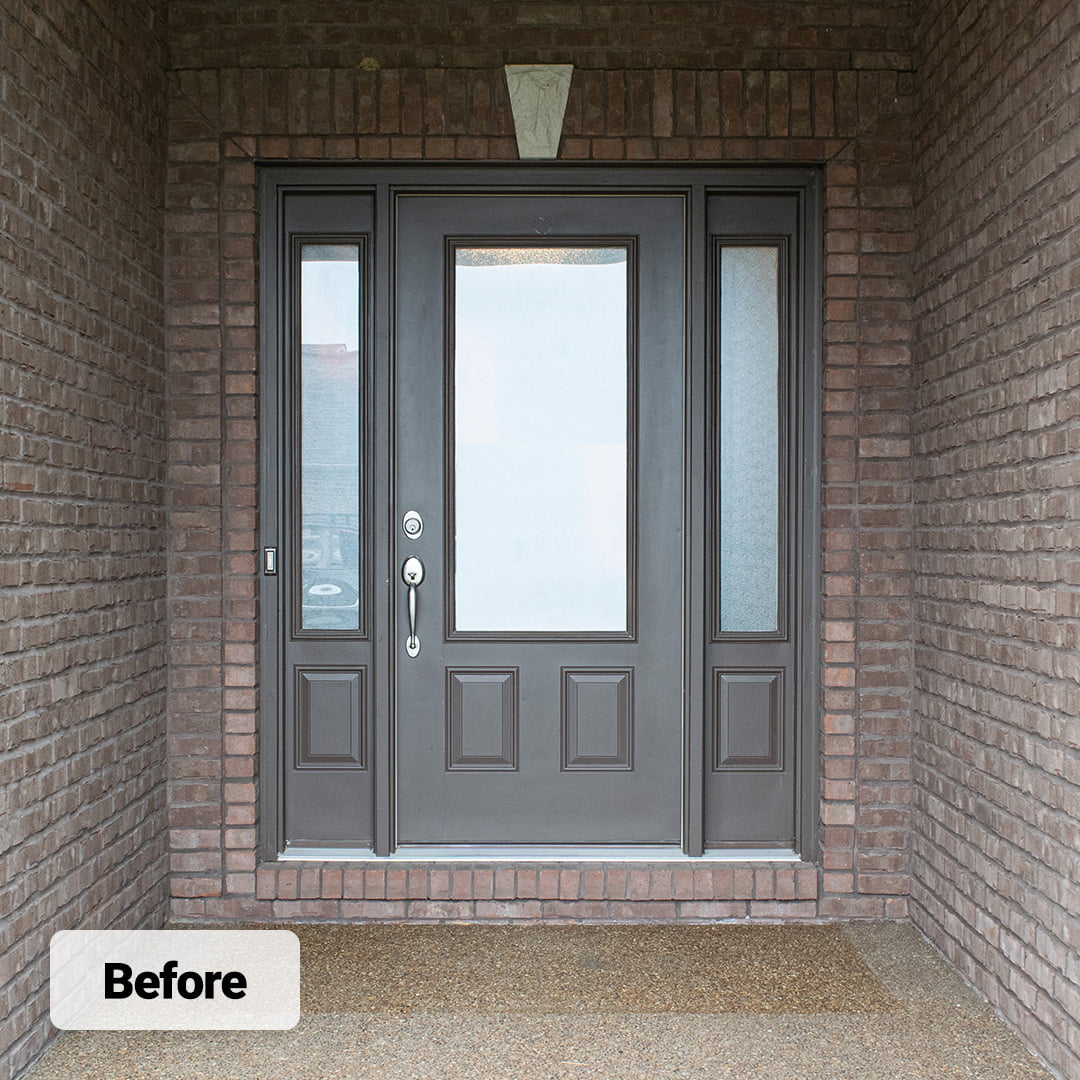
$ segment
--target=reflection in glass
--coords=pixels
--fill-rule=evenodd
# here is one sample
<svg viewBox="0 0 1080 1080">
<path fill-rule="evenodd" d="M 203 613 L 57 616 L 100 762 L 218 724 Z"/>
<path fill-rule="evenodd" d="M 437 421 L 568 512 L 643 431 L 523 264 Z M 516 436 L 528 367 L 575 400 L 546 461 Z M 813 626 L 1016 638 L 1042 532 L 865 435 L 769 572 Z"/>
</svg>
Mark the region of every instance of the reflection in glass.
<svg viewBox="0 0 1080 1080">
<path fill-rule="evenodd" d="M 778 253 L 777 247 L 722 247 L 720 271 L 720 630 L 726 632 L 769 632 L 778 630 L 779 510 L 779 340 Z"/>
<path fill-rule="evenodd" d="M 301 250 L 300 497 L 302 564 L 302 630 L 355 630 L 359 629 L 360 413 L 359 313 L 360 309 L 359 248 L 357 244 L 303 245 Z"/>
<path fill-rule="evenodd" d="M 472 247 L 456 249 L 454 390 L 455 628 L 460 631 L 625 631 L 627 627 L 627 252 L 625 248 Z"/>
</svg>

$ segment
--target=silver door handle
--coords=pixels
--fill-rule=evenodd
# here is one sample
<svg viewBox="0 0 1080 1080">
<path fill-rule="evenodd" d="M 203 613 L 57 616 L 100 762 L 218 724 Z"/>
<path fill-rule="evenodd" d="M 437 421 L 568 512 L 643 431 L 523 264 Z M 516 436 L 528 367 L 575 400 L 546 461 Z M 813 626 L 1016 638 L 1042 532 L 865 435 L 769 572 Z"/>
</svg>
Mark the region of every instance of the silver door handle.
<svg viewBox="0 0 1080 1080">
<path fill-rule="evenodd" d="M 408 556 L 402 567 L 402 579 L 408 587 L 407 604 L 408 608 L 409 634 L 406 641 L 406 652 L 409 657 L 416 657 L 420 650 L 420 641 L 416 632 L 417 608 L 417 588 L 422 583 L 424 576 L 424 568 L 419 558 L 415 556 Z"/>
</svg>

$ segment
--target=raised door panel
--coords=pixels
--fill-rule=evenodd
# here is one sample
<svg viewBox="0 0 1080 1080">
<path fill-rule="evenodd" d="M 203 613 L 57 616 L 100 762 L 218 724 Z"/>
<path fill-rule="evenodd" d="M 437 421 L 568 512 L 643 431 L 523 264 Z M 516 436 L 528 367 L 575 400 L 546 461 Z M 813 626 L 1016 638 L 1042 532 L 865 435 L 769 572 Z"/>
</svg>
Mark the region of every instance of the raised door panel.
<svg viewBox="0 0 1080 1080">
<path fill-rule="evenodd" d="M 633 670 L 629 669 L 610 671 L 563 669 L 562 714 L 563 769 L 571 770 L 633 769 Z"/>
<path fill-rule="evenodd" d="M 513 770 L 517 769 L 518 719 L 517 669 L 494 671 L 465 669 L 447 670 L 447 770 Z"/>
</svg>

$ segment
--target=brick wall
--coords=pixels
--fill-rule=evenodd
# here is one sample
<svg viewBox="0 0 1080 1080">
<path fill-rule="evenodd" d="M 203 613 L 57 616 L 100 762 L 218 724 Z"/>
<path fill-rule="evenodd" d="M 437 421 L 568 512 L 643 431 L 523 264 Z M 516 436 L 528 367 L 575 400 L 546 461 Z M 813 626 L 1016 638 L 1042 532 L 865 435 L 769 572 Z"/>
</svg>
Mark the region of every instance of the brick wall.
<svg viewBox="0 0 1080 1080">
<path fill-rule="evenodd" d="M 167 263 L 171 421 L 171 800 L 173 912 L 179 918 L 495 916 L 490 898 L 518 902 L 521 917 L 534 917 L 558 899 L 563 917 L 596 915 L 595 903 L 635 902 L 636 917 L 687 915 L 676 903 L 714 902 L 731 916 L 901 917 L 906 910 L 910 774 L 910 150 L 908 116 L 911 82 L 906 3 L 622 4 L 222 4 L 172 2 Z M 812 885 L 794 873 L 722 874 L 690 886 L 659 864 L 632 885 L 617 866 L 598 898 L 587 872 L 575 868 L 565 883 L 524 869 L 488 898 L 490 869 L 467 875 L 473 896 L 454 893 L 440 871 L 420 866 L 402 880 L 380 867 L 367 877 L 347 868 L 258 867 L 254 846 L 258 821 L 256 620 L 256 160 L 490 160 L 516 157 L 502 62 L 527 59 L 576 63 L 561 151 L 564 160 L 825 162 L 826 200 L 824 574 L 823 847 Z"/>
<path fill-rule="evenodd" d="M 1080 78 L 1080 8 L 1071 0 L 1036 0 L 1020 5 L 990 0 L 936 0 L 925 5 L 918 27 L 916 141 L 917 430 L 916 435 L 916 805 L 912 895 L 915 922 L 1063 1076 L 1080 1076 L 1080 721 L 1080 559 L 1080 359 L 1080 137 L 1076 107 Z"/>
<path fill-rule="evenodd" d="M 756 0 L 748 4 L 719 0 L 622 0 L 618 2 L 526 0 L 414 0 L 404 13 L 399 0 L 372 0 L 344 5 L 333 0 L 244 0 L 228 4 L 206 0 L 169 0 L 171 64 L 176 69 L 352 69 L 371 56 L 385 68 L 496 68 L 506 63 L 573 63 L 585 69 L 616 71 L 663 69 L 784 71 L 905 70 L 910 68 L 909 0 L 835 0 L 807 3 L 802 0 Z"/>
<path fill-rule="evenodd" d="M 37 1054 L 49 1036 L 46 974 L 50 936 L 61 928 L 160 925 L 165 911 L 164 613 L 162 291 L 163 79 L 159 5 L 145 0 L 116 0 L 104 5 L 74 0 L 8 0 L 0 6 L 0 499 L 0 649 L 5 657 L 0 689 L 0 1078 L 7 1080 Z"/>
</svg>

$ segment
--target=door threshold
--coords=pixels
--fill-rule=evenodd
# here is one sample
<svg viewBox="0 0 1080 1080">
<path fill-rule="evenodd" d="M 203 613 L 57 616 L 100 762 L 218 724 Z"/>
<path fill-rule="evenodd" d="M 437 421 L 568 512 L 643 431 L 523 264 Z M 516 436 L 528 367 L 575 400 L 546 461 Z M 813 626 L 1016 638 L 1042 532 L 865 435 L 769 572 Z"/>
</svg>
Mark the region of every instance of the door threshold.
<svg viewBox="0 0 1080 1080">
<path fill-rule="evenodd" d="M 739 848 L 707 850 L 702 856 L 689 856 L 676 846 L 614 845 L 558 846 L 548 845 L 401 845 L 391 856 L 378 856 L 369 849 L 310 847 L 291 847 L 277 856 L 279 861 L 362 862 L 398 863 L 405 862 L 514 862 L 674 862 L 678 863 L 755 862 L 802 862 L 800 856 L 790 848 Z"/>
</svg>

